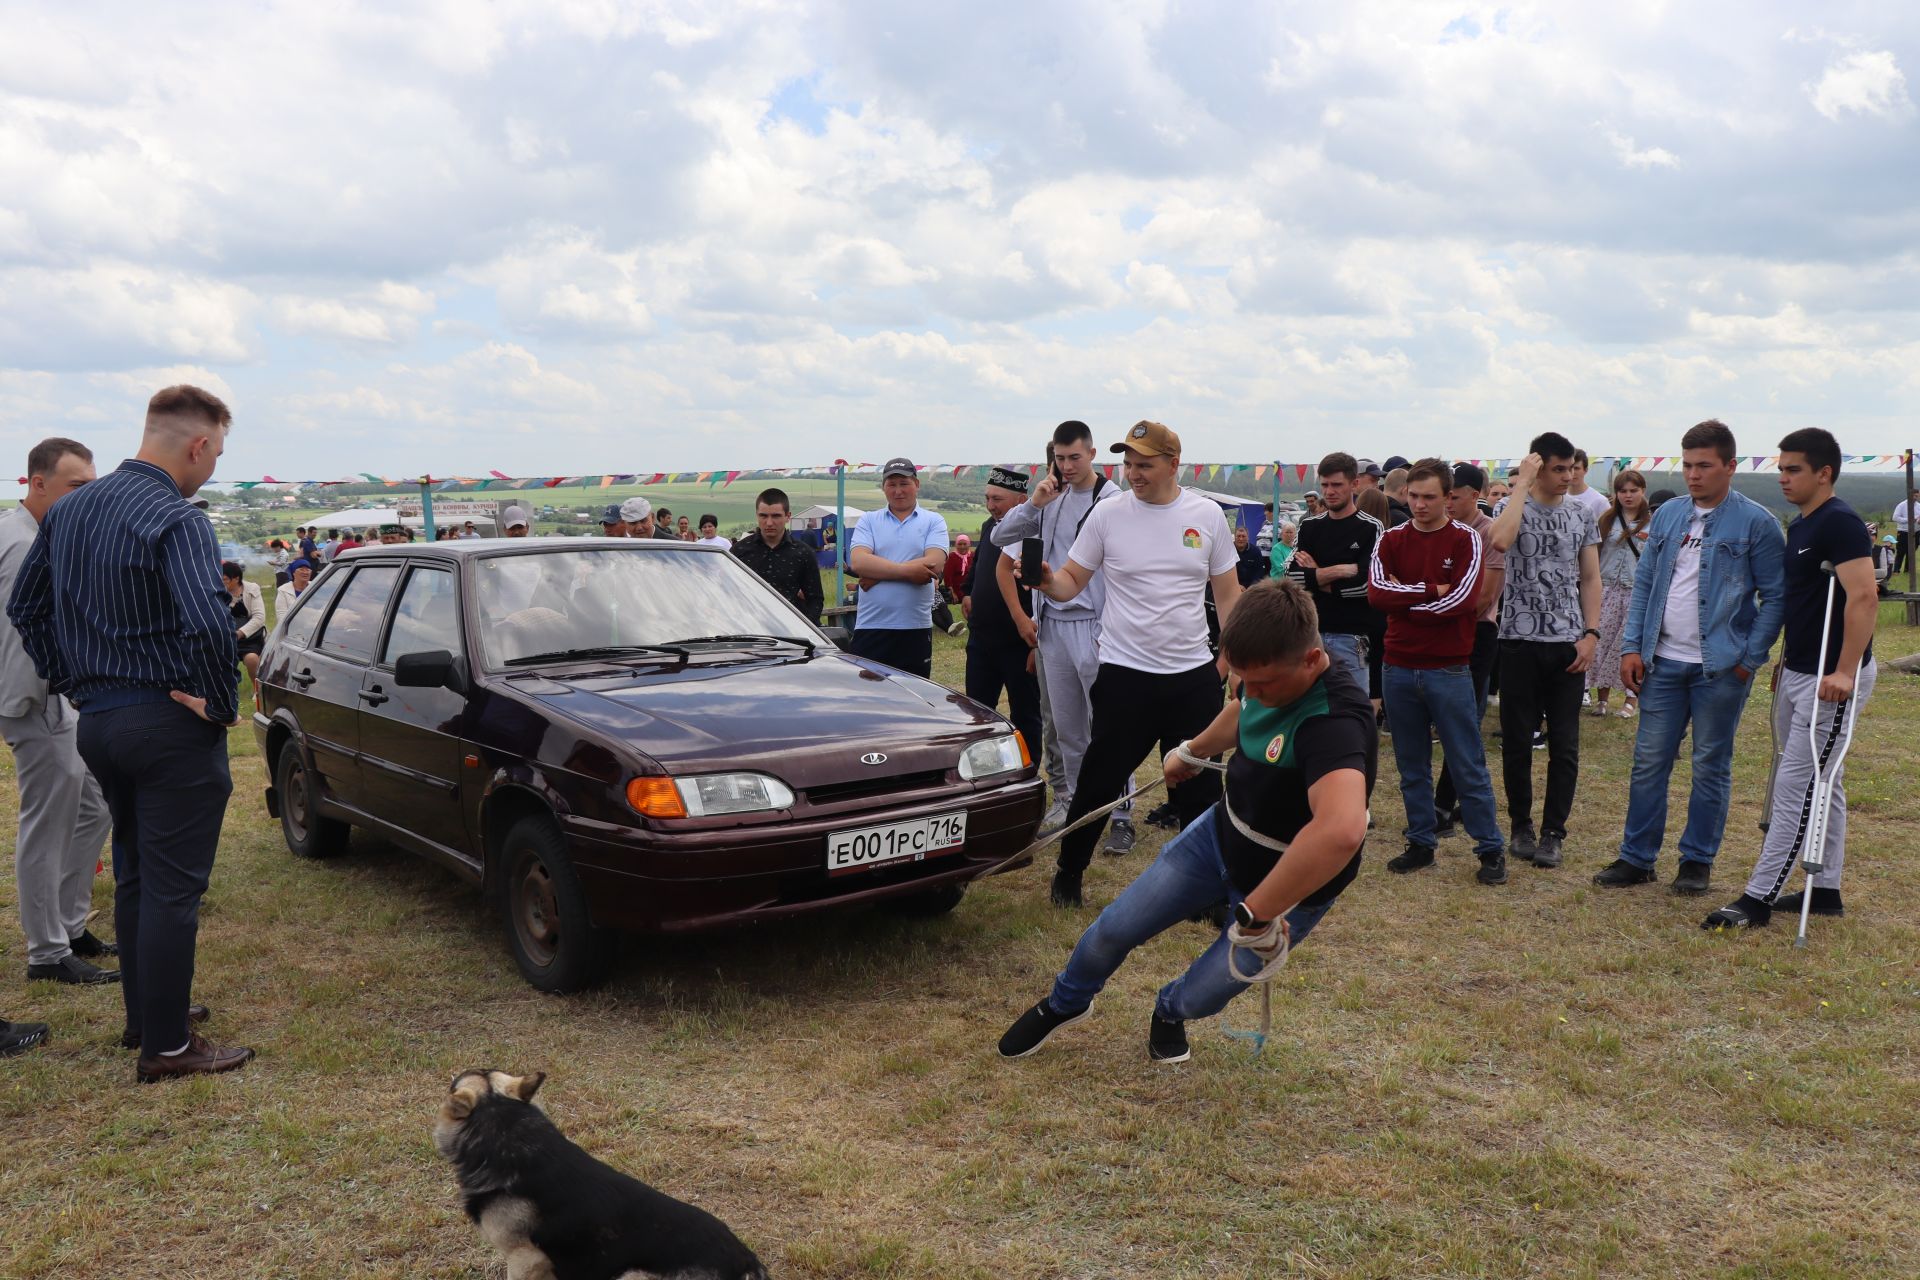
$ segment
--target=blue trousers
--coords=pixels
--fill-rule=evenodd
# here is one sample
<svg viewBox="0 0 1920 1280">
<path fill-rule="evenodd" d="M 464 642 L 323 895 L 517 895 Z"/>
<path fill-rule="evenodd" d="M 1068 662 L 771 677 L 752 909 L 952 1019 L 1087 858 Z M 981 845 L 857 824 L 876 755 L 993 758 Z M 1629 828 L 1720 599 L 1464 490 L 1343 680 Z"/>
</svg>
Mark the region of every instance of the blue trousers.
<svg viewBox="0 0 1920 1280">
<path fill-rule="evenodd" d="M 153 1056 L 185 1046 L 189 1039 L 187 1016 L 194 971 L 199 904 L 209 882 L 231 785 L 225 728 L 210 723 L 170 699 L 80 715 L 78 751 L 100 785 L 113 821 L 112 846 L 116 885 L 115 921 L 128 1028 L 141 1030 L 143 1053 Z"/>
<path fill-rule="evenodd" d="M 1656 658 L 1648 663 L 1640 695 L 1640 710 L 1625 825 L 1620 850 L 1622 859 L 1649 870 L 1655 865 L 1664 837 L 1668 812 L 1668 784 L 1683 736 L 1692 728 L 1692 781 L 1687 823 L 1678 844 L 1681 861 L 1713 862 L 1719 850 L 1730 803 L 1732 754 L 1737 729 L 1753 680 L 1742 681 L 1730 670 L 1707 675 L 1700 665 Z"/>
<path fill-rule="evenodd" d="M 1504 845 L 1479 728 L 1478 706 L 1472 674 L 1466 665 L 1434 669 L 1412 669 L 1388 664 L 1383 671 L 1383 695 L 1407 818 L 1407 842 L 1432 850 L 1437 842 L 1430 729 L 1437 730 L 1456 789 L 1466 831 L 1473 837 L 1476 856 L 1488 857 L 1502 853 Z"/>
<path fill-rule="evenodd" d="M 1132 950 L 1171 927 L 1226 898 L 1231 906 L 1244 897 L 1229 881 L 1216 836 L 1216 818 L 1220 818 L 1215 805 L 1164 845 L 1158 856 L 1084 932 L 1053 988 L 1048 1002 L 1056 1012 L 1072 1015 L 1085 1010 Z M 1155 1012 L 1164 1019 L 1183 1021 L 1216 1015 L 1249 984 L 1234 980 L 1228 969 L 1229 946 L 1224 930 L 1181 976 L 1160 989 Z M 1301 944 L 1331 906 L 1331 902 L 1298 907 L 1287 915 L 1291 946 Z"/>
</svg>

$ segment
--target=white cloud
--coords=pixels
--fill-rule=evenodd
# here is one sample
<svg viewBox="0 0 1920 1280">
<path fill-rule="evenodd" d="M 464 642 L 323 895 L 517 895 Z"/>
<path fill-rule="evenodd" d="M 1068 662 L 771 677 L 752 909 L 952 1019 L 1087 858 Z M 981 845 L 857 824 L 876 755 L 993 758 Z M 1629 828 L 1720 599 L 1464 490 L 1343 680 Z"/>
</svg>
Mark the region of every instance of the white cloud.
<svg viewBox="0 0 1920 1280">
<path fill-rule="evenodd" d="M 1846 111 L 1891 119 L 1913 116 L 1913 105 L 1908 95 L 1905 77 L 1891 51 L 1882 51 L 1851 53 L 1830 64 L 1817 84 L 1805 86 L 1810 99 L 1817 112 L 1836 123 Z"/>
<path fill-rule="evenodd" d="M 1912 386 L 1920 325 L 1920 171 L 1887 158 L 1912 152 L 1915 116 L 1901 69 L 1920 45 L 1920 12 L 1884 8 L 1872 36 L 1793 29 L 1798 7 L 1772 0 L 1730 13 L 1663 4 L 1433 8 L 1389 0 L 1326 7 L 996 0 L 960 10 L 859 1 L 509 0 L 480 9 L 452 0 L 268 8 L 240 22 L 212 0 L 21 20 L 0 61 L 0 449 L 62 424 L 118 430 L 158 379 L 192 375 L 227 387 L 240 420 L 291 428 L 236 436 L 225 470 L 385 470 L 674 467 L 941 452 L 1024 457 L 1036 420 L 1167 418 L 1214 459 L 1348 443 L 1358 452 L 1491 451 L 1558 404 L 1624 451 L 1668 442 L 1664 425 L 1716 412 L 1815 416 L 1846 434 L 1873 433 Z"/>
</svg>

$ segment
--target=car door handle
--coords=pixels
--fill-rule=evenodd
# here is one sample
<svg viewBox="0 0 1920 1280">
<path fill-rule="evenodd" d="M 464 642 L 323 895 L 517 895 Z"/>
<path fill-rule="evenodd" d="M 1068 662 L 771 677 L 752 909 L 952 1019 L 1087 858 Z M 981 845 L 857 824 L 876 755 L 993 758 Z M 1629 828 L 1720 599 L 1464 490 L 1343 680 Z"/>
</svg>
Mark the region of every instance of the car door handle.
<svg viewBox="0 0 1920 1280">
<path fill-rule="evenodd" d="M 360 699 L 373 706 L 377 706 L 389 700 L 389 696 L 384 693 L 378 685 L 370 689 L 362 689 L 359 694 Z"/>
<path fill-rule="evenodd" d="M 304 689 L 316 681 L 317 677 L 309 671 L 303 671 L 289 676 L 291 682 L 299 685 Z"/>
</svg>

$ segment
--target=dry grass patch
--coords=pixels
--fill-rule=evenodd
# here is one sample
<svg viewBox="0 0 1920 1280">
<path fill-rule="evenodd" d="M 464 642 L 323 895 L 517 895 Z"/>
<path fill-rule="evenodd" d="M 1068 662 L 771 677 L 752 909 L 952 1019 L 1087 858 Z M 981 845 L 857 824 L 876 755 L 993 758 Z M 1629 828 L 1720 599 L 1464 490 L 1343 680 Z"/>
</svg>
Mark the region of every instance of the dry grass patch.
<svg viewBox="0 0 1920 1280">
<path fill-rule="evenodd" d="M 332 864 L 291 859 L 258 801 L 264 777 L 249 734 L 233 737 L 236 793 L 202 927 L 198 995 L 215 1007 L 215 1035 L 260 1049 L 256 1064 L 222 1079 L 136 1087 L 116 992 L 23 985 L 10 877 L 0 878 L 0 1013 L 53 1022 L 53 1044 L 0 1066 L 0 1276 L 183 1274 L 205 1277 L 497 1277 L 501 1269 L 458 1212 L 450 1173 L 431 1151 L 429 1116 L 455 1070 L 480 1064 L 551 1073 L 541 1098 L 564 1131 L 596 1154 L 722 1215 L 784 1277 L 991 1280 L 1013 1277 L 1900 1276 L 1920 1274 L 1920 1075 L 1915 1030 L 1920 1003 L 1920 854 L 1911 756 L 1920 736 L 1920 681 L 1887 674 L 1851 756 L 1850 917 L 1816 923 L 1812 947 L 1796 952 L 1786 921 L 1749 938 L 1707 936 L 1696 924 L 1750 869 L 1768 733 L 1758 704 L 1743 723 L 1729 840 L 1708 899 L 1676 900 L 1658 886 L 1608 894 L 1587 884 L 1619 838 L 1633 725 L 1589 720 L 1567 867 L 1480 888 L 1464 839 L 1445 843 L 1437 870 L 1389 877 L 1401 819 L 1390 763 L 1375 798 L 1376 832 L 1366 870 L 1275 988 L 1276 1039 L 1261 1056 L 1199 1024 L 1191 1064 L 1156 1069 L 1143 1052 L 1150 1000 L 1206 940 L 1182 926 L 1130 958 L 1090 1019 L 1029 1061 L 998 1061 L 994 1039 L 1049 980 L 1091 914 L 1052 911 L 1038 870 L 980 886 L 951 918 L 920 924 L 867 913 L 716 938 L 630 942 L 610 985 L 582 998 L 544 998 L 523 985 L 479 896 L 415 858 L 364 839 Z M 1108 901 L 1159 847 L 1155 831 L 1128 860 L 1099 860 L 1088 881 L 1092 901 Z M 939 675 L 958 685 L 959 645 L 939 636 Z M 1249 1027 L 1258 1009 L 1244 999 L 1226 1020 Z"/>
</svg>

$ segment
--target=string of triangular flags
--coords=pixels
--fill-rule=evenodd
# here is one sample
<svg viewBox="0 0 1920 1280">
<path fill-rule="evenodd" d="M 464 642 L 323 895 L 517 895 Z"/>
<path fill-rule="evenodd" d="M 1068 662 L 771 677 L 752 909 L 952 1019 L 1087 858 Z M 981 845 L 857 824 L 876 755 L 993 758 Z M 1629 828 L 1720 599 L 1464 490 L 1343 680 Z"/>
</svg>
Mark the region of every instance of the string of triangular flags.
<svg viewBox="0 0 1920 1280">
<path fill-rule="evenodd" d="M 452 489 L 501 490 L 572 487 L 598 488 L 671 483 L 704 483 L 710 488 L 723 488 L 737 481 L 833 477 L 843 468 L 848 477 L 877 477 L 881 463 L 837 461 L 833 465 L 537 476 L 515 476 L 495 469 L 478 476 L 388 476 L 367 472 L 330 479 L 286 480 L 270 476 L 238 481 L 216 481 L 244 490 L 263 486 L 303 488 L 363 484 L 416 488 L 423 486 L 439 491 Z M 1182 463 L 1183 479 L 1198 481 L 1248 475 L 1257 483 L 1272 474 L 1277 481 L 1304 482 L 1318 468 L 1315 462 L 1225 463 Z M 1678 472 L 1680 455 L 1593 456 L 1593 467 Z M 1037 477 L 1041 464 L 940 464 L 919 465 L 918 472 L 928 476 L 985 476 L 995 466 Z M 1844 455 L 1844 467 L 1855 470 L 1890 471 L 1905 467 L 1905 452 L 1871 455 Z M 1509 471 L 1519 464 L 1520 457 L 1461 459 L 1498 473 Z M 1769 455 L 1741 456 L 1742 470 L 1756 472 L 1776 469 L 1776 457 Z M 1110 479 L 1117 478 L 1120 464 L 1102 464 L 1101 469 Z"/>
</svg>

